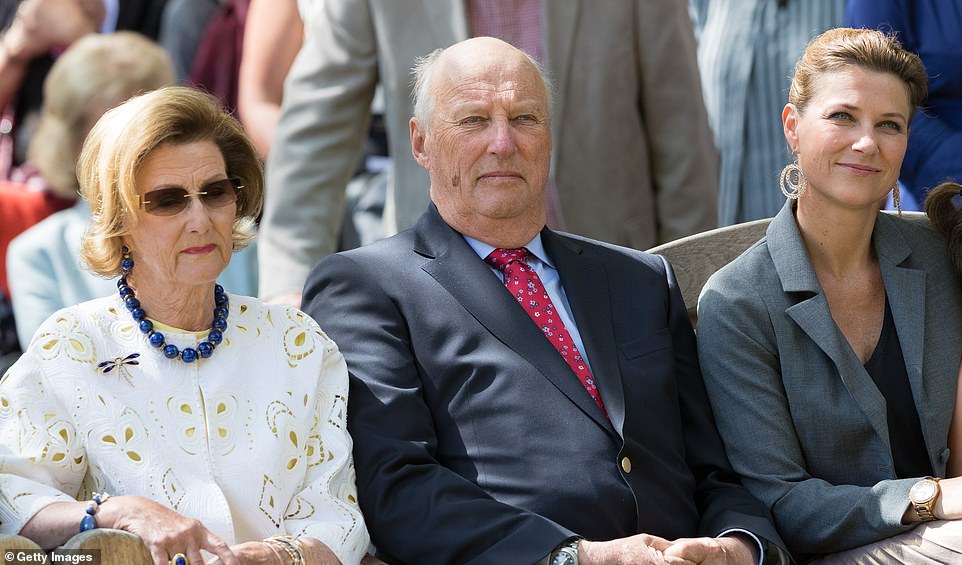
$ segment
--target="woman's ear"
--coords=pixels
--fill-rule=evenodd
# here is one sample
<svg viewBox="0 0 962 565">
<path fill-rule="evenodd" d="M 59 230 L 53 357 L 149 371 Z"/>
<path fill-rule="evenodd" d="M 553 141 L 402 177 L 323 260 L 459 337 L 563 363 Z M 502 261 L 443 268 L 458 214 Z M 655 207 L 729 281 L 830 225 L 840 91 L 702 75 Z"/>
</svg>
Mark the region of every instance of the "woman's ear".
<svg viewBox="0 0 962 565">
<path fill-rule="evenodd" d="M 798 135 L 797 130 L 799 119 L 799 111 L 793 103 L 789 103 L 784 106 L 782 113 L 783 131 L 790 150 L 793 154 L 798 152 Z"/>
</svg>

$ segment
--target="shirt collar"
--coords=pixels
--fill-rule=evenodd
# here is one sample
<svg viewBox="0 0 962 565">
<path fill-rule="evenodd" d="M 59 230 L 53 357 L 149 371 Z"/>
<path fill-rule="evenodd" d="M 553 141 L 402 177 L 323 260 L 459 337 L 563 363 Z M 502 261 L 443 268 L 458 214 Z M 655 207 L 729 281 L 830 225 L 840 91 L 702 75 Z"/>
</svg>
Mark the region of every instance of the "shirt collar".
<svg viewBox="0 0 962 565">
<path fill-rule="evenodd" d="M 540 232 L 531 240 L 524 247 L 541 262 L 554 269 L 554 265 L 549 259 L 543 245 Z M 461 234 L 463 237 L 479 257 L 483 260 L 493 251 L 497 248 L 466 235 Z"/>
</svg>

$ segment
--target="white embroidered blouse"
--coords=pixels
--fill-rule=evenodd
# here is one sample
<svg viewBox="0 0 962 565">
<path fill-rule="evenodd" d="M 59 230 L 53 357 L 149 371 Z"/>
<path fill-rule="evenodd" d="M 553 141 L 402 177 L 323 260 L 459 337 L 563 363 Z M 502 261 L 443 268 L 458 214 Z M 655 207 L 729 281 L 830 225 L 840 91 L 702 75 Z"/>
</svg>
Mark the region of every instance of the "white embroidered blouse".
<svg viewBox="0 0 962 565">
<path fill-rule="evenodd" d="M 101 298 L 58 311 L 43 324 L 20 360 L 0 379 L 0 533 L 17 533 L 35 513 L 52 502 L 90 499 L 91 491 L 144 496 L 198 520 L 228 543 L 256 540 L 279 534 L 314 537 L 327 545 L 344 564 L 358 563 L 370 542 L 357 501 L 351 439 L 346 428 L 348 381 L 345 361 L 335 345 L 309 316 L 293 308 L 267 305 L 253 298 L 230 295 L 230 312 L 223 340 L 211 357 L 189 364 L 165 358 L 160 350 L 151 347 L 118 297 Z M 181 348 L 194 346 L 204 335 L 164 328 L 165 340 Z"/>
</svg>

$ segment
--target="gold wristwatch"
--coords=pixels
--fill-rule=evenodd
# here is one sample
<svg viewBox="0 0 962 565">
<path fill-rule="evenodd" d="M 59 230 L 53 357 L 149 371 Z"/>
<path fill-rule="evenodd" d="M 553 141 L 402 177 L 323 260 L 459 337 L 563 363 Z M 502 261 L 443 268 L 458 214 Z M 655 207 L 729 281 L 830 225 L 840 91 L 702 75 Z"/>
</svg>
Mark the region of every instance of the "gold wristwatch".
<svg viewBox="0 0 962 565">
<path fill-rule="evenodd" d="M 939 482 L 940 478 L 927 477 L 916 482 L 911 488 L 909 494 L 909 499 L 916 513 L 919 517 L 921 521 L 931 521 L 937 519 L 934 513 L 934 507 L 941 493 Z"/>
</svg>

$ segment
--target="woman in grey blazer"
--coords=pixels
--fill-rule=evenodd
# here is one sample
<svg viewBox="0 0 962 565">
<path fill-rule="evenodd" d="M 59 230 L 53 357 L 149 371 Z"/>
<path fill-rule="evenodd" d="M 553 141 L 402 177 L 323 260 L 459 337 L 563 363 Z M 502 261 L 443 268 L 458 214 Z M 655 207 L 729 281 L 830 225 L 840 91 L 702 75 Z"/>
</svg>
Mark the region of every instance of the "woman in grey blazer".
<svg viewBox="0 0 962 565">
<path fill-rule="evenodd" d="M 962 306 L 958 283 L 947 261 L 944 242 L 927 224 L 879 213 L 879 204 L 896 185 L 914 109 L 926 98 L 926 73 L 918 57 L 903 50 L 895 40 L 877 31 L 834 29 L 814 38 L 798 62 L 782 117 L 785 137 L 797 161 L 782 172 L 782 189 L 788 200 L 759 242 L 709 280 L 699 300 L 699 353 L 707 389 L 732 465 L 755 495 L 769 505 L 784 538 L 799 561 L 823 555 L 833 562 L 956 562 L 962 559 L 962 523 L 941 520 L 916 529 L 921 521 L 962 518 L 962 478 L 937 482 L 925 477 L 945 475 L 949 451 L 947 443 L 962 344 Z"/>
</svg>

